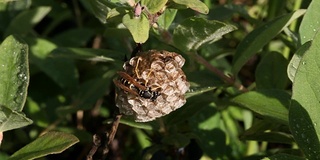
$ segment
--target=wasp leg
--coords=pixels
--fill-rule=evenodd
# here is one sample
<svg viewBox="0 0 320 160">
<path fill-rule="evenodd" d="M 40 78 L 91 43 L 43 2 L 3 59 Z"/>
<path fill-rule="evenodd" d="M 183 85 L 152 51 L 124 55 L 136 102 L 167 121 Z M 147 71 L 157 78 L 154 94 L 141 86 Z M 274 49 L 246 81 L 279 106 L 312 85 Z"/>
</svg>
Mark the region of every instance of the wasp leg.
<svg viewBox="0 0 320 160">
<path fill-rule="evenodd" d="M 145 81 L 145 85 L 148 86 L 150 85 L 148 83 L 150 75 L 154 72 L 153 71 L 151 68 L 150 70 Z"/>
<path fill-rule="evenodd" d="M 141 62 L 141 57 L 138 57 L 134 71 L 138 79 L 141 79 L 141 77 L 139 73 L 139 69 L 138 68 L 140 60 Z"/>
</svg>

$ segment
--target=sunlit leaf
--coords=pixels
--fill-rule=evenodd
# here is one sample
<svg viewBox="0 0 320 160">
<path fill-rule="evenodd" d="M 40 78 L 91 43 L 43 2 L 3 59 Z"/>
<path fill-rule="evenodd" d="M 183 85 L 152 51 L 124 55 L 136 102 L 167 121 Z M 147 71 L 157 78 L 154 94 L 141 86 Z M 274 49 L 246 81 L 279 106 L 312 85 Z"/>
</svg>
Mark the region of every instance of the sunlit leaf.
<svg viewBox="0 0 320 160">
<path fill-rule="evenodd" d="M 163 14 L 159 17 L 157 23 L 158 21 L 159 26 L 160 26 L 164 27 L 162 28 L 166 30 L 169 28 L 173 21 L 176 15 L 177 11 L 177 9 L 171 9 L 167 8 Z"/>
<path fill-rule="evenodd" d="M 26 160 L 38 158 L 45 156 L 49 154 L 55 154 L 60 153 L 65 150 L 79 141 L 78 138 L 70 134 L 59 132 L 48 132 L 22 148 L 13 154 L 9 159 L 10 160 Z"/>
<path fill-rule="evenodd" d="M 320 125 L 320 118 L 318 113 L 320 113 L 320 85 L 319 81 L 320 73 L 320 61 L 319 63 L 320 55 L 319 56 L 320 48 L 320 34 L 316 34 L 314 38 L 311 45 L 307 51 L 303 55 L 299 65 L 297 69 L 293 83 L 293 88 L 292 103 L 290 109 L 289 116 L 289 120 L 291 131 L 296 141 L 299 146 L 303 151 L 308 159 L 320 159 L 320 143 L 319 139 L 320 135 L 320 128 L 317 126 Z"/>
<path fill-rule="evenodd" d="M 114 18 L 118 16 L 120 17 L 120 15 L 124 15 L 124 14 L 128 13 L 129 9 L 128 11 L 128 8 L 122 7 L 118 7 L 111 9 L 108 13 L 106 17 L 107 20 Z"/>
<path fill-rule="evenodd" d="M 2 43 L 0 47 L 0 131 L 3 132 L 9 130 L 19 128 L 28 125 L 33 122 L 29 119 L 21 112 L 25 103 L 27 94 L 27 90 L 29 83 L 29 75 L 28 52 L 28 47 L 26 43 L 16 36 L 8 36 Z"/>
<path fill-rule="evenodd" d="M 141 0 L 141 4 L 142 6 L 146 6 L 147 7 L 147 11 L 151 13 L 152 14 L 156 13 L 162 9 L 164 7 L 168 0 Z"/>
<path fill-rule="evenodd" d="M 300 63 L 301 59 L 303 55 L 309 48 L 311 44 L 311 42 L 306 42 L 308 43 L 303 44 L 293 56 L 288 65 L 287 70 L 287 74 L 289 78 L 291 81 L 292 82 L 293 82 L 295 77 L 296 71 Z"/>
<path fill-rule="evenodd" d="M 25 102 L 27 94 L 27 89 L 29 82 L 29 75 L 28 52 L 28 45 L 19 38 L 15 36 L 9 36 L 3 42 L 0 47 L 0 105 L 5 106 L 13 110 L 17 111 L 21 111 Z"/>
<path fill-rule="evenodd" d="M 146 42 L 149 36 L 149 30 L 150 28 L 149 21 L 146 16 L 142 15 L 139 17 L 135 17 L 131 14 L 126 14 L 123 18 L 122 22 L 128 29 L 133 37 L 134 41 L 137 43 L 142 43 Z"/>
<path fill-rule="evenodd" d="M 207 6 L 202 2 L 199 0 L 173 0 L 174 2 L 178 4 L 187 6 L 187 7 L 199 12 L 204 14 L 208 14 L 209 10 Z"/>
<path fill-rule="evenodd" d="M 10 130 L 19 128 L 32 124 L 32 120 L 26 117 L 24 113 L 17 111 L 15 111 L 11 109 L 4 106 L 0 106 L 0 132 L 4 132 Z"/>
<path fill-rule="evenodd" d="M 312 0 L 304 16 L 300 26 L 299 29 L 301 44 L 307 43 L 306 42 L 314 39 L 315 34 L 319 31 L 320 25 L 319 15 L 320 1 L 316 0 Z"/>
</svg>

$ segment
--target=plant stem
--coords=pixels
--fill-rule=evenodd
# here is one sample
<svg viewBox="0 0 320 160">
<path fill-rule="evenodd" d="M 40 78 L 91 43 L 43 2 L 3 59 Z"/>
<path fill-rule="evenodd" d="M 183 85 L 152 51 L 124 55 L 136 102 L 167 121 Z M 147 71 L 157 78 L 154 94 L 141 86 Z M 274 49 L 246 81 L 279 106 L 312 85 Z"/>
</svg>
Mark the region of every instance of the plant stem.
<svg viewBox="0 0 320 160">
<path fill-rule="evenodd" d="M 106 157 L 109 151 L 109 147 L 114 139 L 115 136 L 120 122 L 120 120 L 122 116 L 123 115 L 119 114 L 115 116 L 112 127 L 111 128 L 110 132 L 106 133 L 107 139 L 107 143 L 106 143 L 104 148 L 103 150 L 102 159 L 104 160 Z"/>
<path fill-rule="evenodd" d="M 213 66 L 209 63 L 202 57 L 196 53 L 191 54 L 194 55 L 195 59 L 201 64 L 205 66 L 206 68 L 214 73 L 224 81 L 224 82 L 237 88 L 239 91 L 246 92 L 248 91 L 247 88 L 246 88 L 242 85 L 236 82 L 235 82 L 234 78 L 227 76 L 221 71 L 215 67 Z"/>
</svg>

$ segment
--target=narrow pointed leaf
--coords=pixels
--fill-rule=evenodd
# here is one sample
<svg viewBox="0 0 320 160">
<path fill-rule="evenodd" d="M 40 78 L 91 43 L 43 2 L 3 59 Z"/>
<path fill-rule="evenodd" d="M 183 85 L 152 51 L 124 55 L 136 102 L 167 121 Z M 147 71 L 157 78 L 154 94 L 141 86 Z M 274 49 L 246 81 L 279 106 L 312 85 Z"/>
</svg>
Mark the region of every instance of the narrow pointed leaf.
<svg viewBox="0 0 320 160">
<path fill-rule="evenodd" d="M 73 59 L 77 59 L 93 61 L 106 62 L 114 62 L 116 61 L 120 63 L 124 61 L 123 60 L 125 56 L 125 54 L 116 51 L 103 49 L 82 48 L 65 48 L 61 47 L 61 48 L 54 49 L 51 53 L 53 53 L 49 56 L 55 57 L 68 58 Z"/>
<path fill-rule="evenodd" d="M 136 122 L 134 121 L 133 117 L 127 116 L 125 116 L 121 118 L 120 123 L 123 124 L 127 125 L 131 127 L 147 130 L 155 130 L 154 125 L 155 125 L 155 121 L 150 122 L 146 123 L 142 123 Z"/>
<path fill-rule="evenodd" d="M 277 18 L 269 22 L 254 30 L 245 37 L 238 46 L 233 60 L 233 66 L 232 71 L 236 76 L 240 70 L 247 61 L 255 54 L 260 50 L 264 47 L 263 46 L 270 42 L 270 40 L 274 38 L 276 36 L 286 27 L 294 20 L 298 18 L 304 14 L 306 10 L 298 10 L 294 12 Z"/>
</svg>

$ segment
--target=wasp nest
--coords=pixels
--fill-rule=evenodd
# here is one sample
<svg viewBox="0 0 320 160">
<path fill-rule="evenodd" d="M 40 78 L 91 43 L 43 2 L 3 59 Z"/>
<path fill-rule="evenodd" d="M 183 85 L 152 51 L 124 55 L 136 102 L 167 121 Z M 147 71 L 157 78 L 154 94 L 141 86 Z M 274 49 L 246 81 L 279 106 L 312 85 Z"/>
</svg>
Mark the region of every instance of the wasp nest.
<svg viewBox="0 0 320 160">
<path fill-rule="evenodd" d="M 189 88 L 189 84 L 184 73 L 181 68 L 184 64 L 185 60 L 182 56 L 174 52 L 150 50 L 150 51 L 142 53 L 132 58 L 123 64 L 124 71 L 118 72 L 120 78 L 113 81 L 118 88 L 116 99 L 116 105 L 122 114 L 128 115 L 132 115 L 135 117 L 135 121 L 140 122 L 145 122 L 153 120 L 158 117 L 166 115 L 184 105 L 186 102 L 184 95 Z"/>
</svg>

